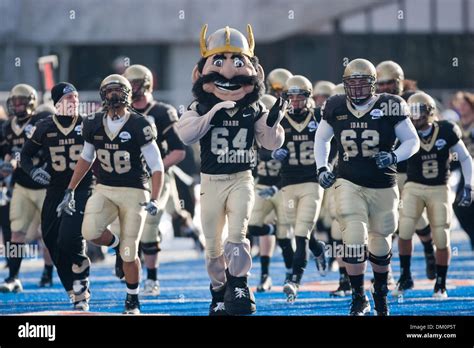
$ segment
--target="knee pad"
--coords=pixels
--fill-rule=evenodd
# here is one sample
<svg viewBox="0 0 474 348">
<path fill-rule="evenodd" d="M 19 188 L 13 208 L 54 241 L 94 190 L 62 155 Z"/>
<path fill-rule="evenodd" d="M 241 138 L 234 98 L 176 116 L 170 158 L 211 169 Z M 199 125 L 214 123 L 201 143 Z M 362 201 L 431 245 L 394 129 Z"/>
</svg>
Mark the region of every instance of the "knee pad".
<svg viewBox="0 0 474 348">
<path fill-rule="evenodd" d="M 151 242 L 149 243 L 140 243 L 141 249 L 145 255 L 154 255 L 158 253 L 161 249 L 159 243 L 160 242 Z"/>
<path fill-rule="evenodd" d="M 449 228 L 445 226 L 433 226 L 432 229 L 432 235 L 433 243 L 436 247 L 438 250 L 442 250 L 448 248 L 450 244 L 450 241 Z"/>
<path fill-rule="evenodd" d="M 344 244 L 344 254 L 343 261 L 350 264 L 357 264 L 364 263 L 367 259 L 367 246 L 365 245 L 350 245 Z"/>
<path fill-rule="evenodd" d="M 349 245 L 362 245 L 366 244 L 366 240 L 368 231 L 367 226 L 364 222 L 358 221 L 348 221 L 343 232 L 343 238 L 344 244 Z"/>
<path fill-rule="evenodd" d="M 369 261 L 377 265 L 382 266 L 386 266 L 390 264 L 390 261 L 392 256 L 392 252 L 390 251 L 387 255 L 381 256 L 377 256 L 369 252 Z"/>
<path fill-rule="evenodd" d="M 415 231 L 418 236 L 426 236 L 430 234 L 431 233 L 431 229 L 429 225 L 422 229 L 419 229 Z"/>
<path fill-rule="evenodd" d="M 271 235 L 275 234 L 275 228 L 274 226 L 269 224 L 264 224 L 266 225 L 260 226 L 250 225 L 248 228 L 248 233 L 252 236 L 260 236 Z"/>
</svg>

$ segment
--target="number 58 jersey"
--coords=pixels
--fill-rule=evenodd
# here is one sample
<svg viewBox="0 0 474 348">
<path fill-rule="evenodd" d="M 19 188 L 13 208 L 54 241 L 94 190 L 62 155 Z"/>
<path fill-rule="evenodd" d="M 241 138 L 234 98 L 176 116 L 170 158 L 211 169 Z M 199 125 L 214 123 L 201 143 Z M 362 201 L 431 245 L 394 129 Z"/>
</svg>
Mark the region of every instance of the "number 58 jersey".
<svg viewBox="0 0 474 348">
<path fill-rule="evenodd" d="M 107 124 L 107 114 L 100 112 L 91 115 L 84 120 L 83 125 L 83 136 L 85 141 L 94 145 L 97 155 L 97 159 L 99 163 L 97 178 L 98 183 L 109 186 L 126 187 L 142 189 L 148 189 L 148 174 L 146 170 L 146 166 L 141 151 L 141 147 L 151 142 L 156 140 L 156 127 L 152 124 L 142 115 L 134 113 L 126 113 L 121 127 L 116 133 L 112 133 Z"/>
<path fill-rule="evenodd" d="M 328 122 L 333 129 L 337 146 L 338 160 L 337 175 L 341 178 L 348 180 L 357 185 L 370 188 L 386 188 L 393 187 L 396 183 L 396 164 L 383 169 L 378 168 L 373 156 L 380 151 L 388 152 L 393 151 L 396 138 L 395 125 L 409 117 L 408 109 L 405 101 L 396 95 L 384 94 L 375 94 L 373 104 L 363 111 L 358 110 L 347 100 L 345 95 L 336 95 L 328 99 L 321 109 L 322 118 Z"/>
</svg>

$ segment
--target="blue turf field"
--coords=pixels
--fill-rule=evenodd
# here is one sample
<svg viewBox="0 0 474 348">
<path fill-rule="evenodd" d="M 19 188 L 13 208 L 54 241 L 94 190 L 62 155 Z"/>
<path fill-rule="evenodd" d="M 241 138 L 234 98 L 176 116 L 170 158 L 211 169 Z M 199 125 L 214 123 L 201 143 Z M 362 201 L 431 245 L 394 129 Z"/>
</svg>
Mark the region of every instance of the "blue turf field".
<svg viewBox="0 0 474 348">
<path fill-rule="evenodd" d="M 452 265 L 448 273 L 448 288 L 449 298 L 444 300 L 436 300 L 431 297 L 433 282 L 425 279 L 423 255 L 419 243 L 416 244 L 415 255 L 412 262 L 412 269 L 416 288 L 401 298 L 390 297 L 392 315 L 474 315 L 474 258 L 465 242 L 452 244 L 457 255 L 453 256 Z M 270 293 L 257 294 L 257 315 L 347 315 L 350 298 L 330 299 L 327 292 L 337 287 L 338 274 L 334 272 L 322 278 L 317 274 L 313 260 L 309 261 L 302 288 L 295 304 L 287 304 L 280 287 L 284 277 L 284 267 L 280 254 L 276 252 L 271 264 L 271 272 L 274 282 L 274 288 Z M 207 315 L 210 295 L 208 290 L 209 282 L 202 258 L 188 260 L 162 263 L 159 273 L 162 291 L 161 296 L 154 298 L 142 298 L 142 314 L 183 315 Z M 27 261 L 21 276 L 25 290 L 22 294 L 0 294 L 0 314 L 10 314 L 40 312 L 52 314 L 70 314 L 71 307 L 56 275 L 54 288 L 40 289 L 36 286 L 42 270 L 41 263 L 35 260 L 37 267 L 32 267 Z M 125 285 L 117 280 L 112 273 L 112 258 L 107 262 L 92 265 L 91 282 L 92 297 L 90 309 L 93 314 L 120 314 L 123 308 Z M 258 281 L 260 266 L 257 258 L 255 260 L 250 283 L 254 288 Z M 394 256 L 393 268 L 397 279 L 399 270 L 398 257 Z M 0 277 L 4 278 L 7 272 L 3 268 L 0 272 Z M 365 278 L 370 279 L 370 271 Z"/>
</svg>

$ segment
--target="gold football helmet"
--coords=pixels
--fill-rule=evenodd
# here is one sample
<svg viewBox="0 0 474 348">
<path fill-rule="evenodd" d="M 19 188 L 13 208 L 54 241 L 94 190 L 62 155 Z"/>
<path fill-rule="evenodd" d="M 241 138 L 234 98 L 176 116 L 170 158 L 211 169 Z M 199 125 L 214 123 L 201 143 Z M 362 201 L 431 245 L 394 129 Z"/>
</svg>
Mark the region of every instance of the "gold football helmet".
<svg viewBox="0 0 474 348">
<path fill-rule="evenodd" d="M 277 100 L 277 98 L 269 94 L 264 94 L 260 99 L 260 100 L 265 106 L 269 111 L 273 106 Z"/>
<path fill-rule="evenodd" d="M 418 92 L 408 97 L 407 103 L 410 109 L 410 116 L 414 124 L 417 129 L 421 128 L 428 123 L 432 123 L 435 119 L 436 102 L 434 100 L 431 96 L 423 92 Z"/>
<path fill-rule="evenodd" d="M 153 91 L 153 73 L 145 66 L 137 64 L 128 67 L 122 75 L 129 81 L 133 88 L 132 98 L 134 100 L 138 99 L 147 93 L 151 94 Z"/>
<path fill-rule="evenodd" d="M 282 68 L 278 68 L 271 71 L 268 75 L 266 80 L 267 90 L 268 93 L 276 97 L 280 96 L 286 83 L 289 78 L 293 76 L 291 72 L 286 69 Z"/>
<path fill-rule="evenodd" d="M 313 91 L 313 96 L 317 96 L 321 95 L 326 96 L 330 96 L 335 86 L 335 84 L 329 81 L 326 81 L 322 80 L 317 82 L 314 86 Z"/>
<path fill-rule="evenodd" d="M 404 74 L 403 70 L 400 65 L 393 61 L 389 60 L 390 61 L 384 61 L 378 64 L 376 68 L 377 78 L 378 92 L 383 92 L 392 94 L 401 95 L 403 88 Z M 383 85 L 389 85 L 386 87 Z"/>
<path fill-rule="evenodd" d="M 292 112 L 298 114 L 301 110 L 310 106 L 309 102 L 308 102 L 313 90 L 311 82 L 305 77 L 301 75 L 294 75 L 287 80 L 283 89 L 282 97 L 290 102 L 290 110 L 294 110 Z M 314 106 L 314 100 L 313 103 Z"/>
<path fill-rule="evenodd" d="M 106 77 L 102 82 L 100 86 L 100 95 L 103 102 L 105 108 L 109 107 L 114 108 L 123 105 L 130 106 L 132 97 L 132 88 L 130 83 L 124 76 L 117 74 L 113 74 Z M 110 91 L 117 91 L 117 93 L 113 93 L 109 98 L 107 95 Z"/>
<path fill-rule="evenodd" d="M 206 36 L 208 25 L 206 24 L 201 28 L 200 43 L 201 56 L 205 58 L 218 53 L 236 53 L 243 54 L 249 57 L 253 57 L 255 44 L 252 28 L 250 24 L 247 25 L 247 38 L 238 30 L 227 26 L 224 28 L 219 29 L 210 35 L 206 41 Z"/>
<path fill-rule="evenodd" d="M 345 94 L 344 84 L 342 83 L 335 85 L 331 92 L 331 96 L 339 94 Z"/>
<path fill-rule="evenodd" d="M 376 69 L 372 63 L 365 59 L 358 58 L 349 62 L 344 71 L 343 76 L 343 82 L 346 95 L 351 102 L 355 104 L 362 104 L 375 94 L 375 84 L 377 76 Z"/>
<path fill-rule="evenodd" d="M 8 114 L 14 116 L 21 120 L 32 116 L 38 104 L 38 96 L 36 90 L 31 86 L 27 84 L 16 84 L 11 90 L 9 94 L 8 98 L 6 102 Z M 19 111 L 18 106 L 24 106 Z"/>
</svg>

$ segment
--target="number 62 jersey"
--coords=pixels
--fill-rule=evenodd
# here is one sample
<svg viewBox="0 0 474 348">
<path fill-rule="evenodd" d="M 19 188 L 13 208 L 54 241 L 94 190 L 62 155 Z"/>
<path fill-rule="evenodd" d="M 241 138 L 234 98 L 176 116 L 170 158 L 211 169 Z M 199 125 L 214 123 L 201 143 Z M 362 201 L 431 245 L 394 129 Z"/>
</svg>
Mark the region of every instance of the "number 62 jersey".
<svg viewBox="0 0 474 348">
<path fill-rule="evenodd" d="M 370 188 L 386 188 L 393 187 L 396 183 L 396 164 L 383 169 L 379 169 L 373 156 L 380 151 L 388 152 L 393 151 L 396 138 L 395 125 L 409 117 L 406 102 L 400 97 L 384 93 L 375 95 L 370 105 L 363 111 L 358 110 L 347 100 L 345 95 L 336 95 L 328 99 L 321 109 L 322 119 L 326 120 L 333 129 L 337 147 L 338 158 L 337 171 L 338 177 L 348 180 L 357 185 Z"/>
</svg>

